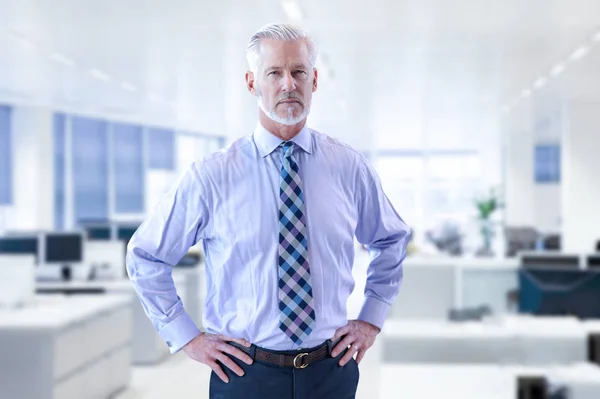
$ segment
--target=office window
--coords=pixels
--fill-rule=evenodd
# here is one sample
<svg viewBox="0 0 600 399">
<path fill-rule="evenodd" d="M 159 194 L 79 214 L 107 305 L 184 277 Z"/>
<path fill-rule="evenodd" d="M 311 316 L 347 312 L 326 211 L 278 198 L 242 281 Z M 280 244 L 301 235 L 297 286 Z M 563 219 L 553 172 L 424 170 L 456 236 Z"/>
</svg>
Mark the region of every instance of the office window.
<svg viewBox="0 0 600 399">
<path fill-rule="evenodd" d="M 448 222 L 457 223 L 464 229 L 475 209 L 472 201 L 480 188 L 482 175 L 481 160 L 478 153 L 470 150 L 431 152 L 390 150 L 385 152 L 378 152 L 375 156 L 375 165 L 382 182 L 383 189 L 398 212 L 413 230 L 415 240 L 421 243 L 427 230 L 438 228 Z"/>
<path fill-rule="evenodd" d="M 11 136 L 11 108 L 6 106 L 0 106 L 0 205 L 10 205 L 12 202 L 12 153 L 11 149 L 12 145 Z"/>
<path fill-rule="evenodd" d="M 107 220 L 109 215 L 108 206 L 108 145 L 106 123 L 100 120 L 78 117 L 72 117 L 72 153 L 73 177 L 74 211 L 75 223 L 78 224 L 84 221 L 95 220 L 93 221 Z"/>
<path fill-rule="evenodd" d="M 115 207 L 114 211 L 117 213 L 144 213 L 144 173 L 143 150 L 143 132 L 142 127 L 138 126 L 122 124 L 113 124 L 111 132 L 111 146 L 115 202 Z"/>
<path fill-rule="evenodd" d="M 380 178 L 383 189 L 397 211 L 411 227 L 420 226 L 422 223 L 422 188 L 424 168 L 424 162 L 423 157 L 417 155 L 413 156 L 391 156 L 380 156 L 375 159 L 374 165 Z"/>
<path fill-rule="evenodd" d="M 221 139 L 213 137 L 209 137 L 207 143 L 207 154 L 210 155 L 218 151 L 223 148 L 222 147 L 223 143 Z"/>
<path fill-rule="evenodd" d="M 198 159 L 202 159 L 207 155 L 207 151 L 208 147 L 207 142 L 208 140 L 204 137 L 197 137 L 195 141 L 195 146 L 196 158 Z"/>
<path fill-rule="evenodd" d="M 176 165 L 177 173 L 180 174 L 185 173 L 189 168 L 192 163 L 193 163 L 200 158 L 197 155 L 196 148 L 196 144 L 197 138 L 193 135 L 182 134 L 178 134 L 176 140 Z"/>
<path fill-rule="evenodd" d="M 65 136 L 66 118 L 64 114 L 55 114 L 53 120 L 54 152 L 54 225 L 56 230 L 63 230 L 65 222 Z"/>
<path fill-rule="evenodd" d="M 538 183 L 560 183 L 560 146 L 557 144 L 548 144 L 546 145 L 536 145 L 534 158 L 535 166 L 534 164 L 535 182 Z"/>
<path fill-rule="evenodd" d="M 175 135 L 173 131 L 165 129 L 151 128 L 147 128 L 147 150 L 146 154 L 148 161 L 148 167 L 152 169 L 175 170 Z"/>
</svg>

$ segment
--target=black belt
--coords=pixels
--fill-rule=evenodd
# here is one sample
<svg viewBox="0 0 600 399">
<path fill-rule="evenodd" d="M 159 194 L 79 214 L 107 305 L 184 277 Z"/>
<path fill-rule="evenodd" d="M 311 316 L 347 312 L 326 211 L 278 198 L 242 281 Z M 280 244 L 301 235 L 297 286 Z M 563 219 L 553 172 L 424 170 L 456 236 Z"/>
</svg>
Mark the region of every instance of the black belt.
<svg viewBox="0 0 600 399">
<path fill-rule="evenodd" d="M 300 369 L 308 367 L 309 365 L 326 358 L 330 356 L 328 344 L 327 342 L 316 348 L 310 350 L 302 351 L 296 354 L 292 354 L 276 353 L 262 349 L 254 345 L 254 360 L 282 367 L 292 367 Z M 252 348 L 239 345 L 233 342 L 228 342 L 237 347 L 246 353 L 251 355 Z"/>
</svg>

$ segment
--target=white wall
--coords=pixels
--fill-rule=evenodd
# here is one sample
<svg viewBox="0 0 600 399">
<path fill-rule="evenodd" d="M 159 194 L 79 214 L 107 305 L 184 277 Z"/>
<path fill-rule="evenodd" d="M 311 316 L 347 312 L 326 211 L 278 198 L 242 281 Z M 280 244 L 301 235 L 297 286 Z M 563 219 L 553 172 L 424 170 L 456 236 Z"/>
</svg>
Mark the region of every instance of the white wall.
<svg viewBox="0 0 600 399">
<path fill-rule="evenodd" d="M 561 144 L 561 136 L 564 129 L 564 110 L 560 94 L 551 90 L 544 93 L 545 97 L 537 99 L 534 105 L 534 122 L 533 127 L 535 144 L 539 145 L 546 144 Z M 560 232 L 561 211 L 561 184 L 560 183 L 536 184 L 534 189 L 535 225 L 542 233 L 556 233 Z"/>
<path fill-rule="evenodd" d="M 542 233 L 556 233 L 560 231 L 561 212 L 561 183 L 536 183 L 534 174 L 535 160 L 535 146 L 542 144 L 560 144 L 563 129 L 564 115 L 561 104 L 557 101 L 551 102 L 547 99 L 543 101 L 522 104 L 508 119 L 505 126 L 506 141 L 504 166 L 505 170 L 506 210 L 506 224 L 510 226 L 533 226 Z"/>
<path fill-rule="evenodd" d="M 536 221 L 535 214 L 535 187 L 533 174 L 534 170 L 534 154 L 533 150 L 534 142 L 531 121 L 532 114 L 530 108 L 525 104 L 513 112 L 505 122 L 504 130 L 505 134 L 505 175 L 505 224 L 509 226 L 534 226 Z"/>
<path fill-rule="evenodd" d="M 560 233 L 561 213 L 561 184 L 536 184 L 534 191 L 534 202 L 535 206 L 534 225 L 541 233 Z"/>
<path fill-rule="evenodd" d="M 53 123 L 52 112 L 48 109 L 24 106 L 18 106 L 13 109 L 12 128 L 13 174 L 13 205 L 5 211 L 5 229 L 10 230 L 27 230 L 52 229 L 54 224 L 54 212 Z"/>
<path fill-rule="evenodd" d="M 596 241 L 600 239 L 600 187 L 598 175 L 600 168 L 600 103 L 571 102 L 568 106 L 568 116 L 567 127 L 562 137 L 563 147 L 562 166 L 563 170 L 562 195 L 562 219 L 563 249 L 567 252 L 589 252 L 594 250 Z"/>
</svg>

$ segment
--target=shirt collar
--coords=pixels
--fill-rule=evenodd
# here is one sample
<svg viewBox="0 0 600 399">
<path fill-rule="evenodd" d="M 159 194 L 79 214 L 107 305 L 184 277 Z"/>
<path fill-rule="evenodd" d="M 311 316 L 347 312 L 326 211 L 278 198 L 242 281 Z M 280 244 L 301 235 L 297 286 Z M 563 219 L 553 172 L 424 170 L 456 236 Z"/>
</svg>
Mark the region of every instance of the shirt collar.
<svg viewBox="0 0 600 399">
<path fill-rule="evenodd" d="M 254 140 L 261 156 L 264 158 L 275 150 L 283 141 L 283 140 L 274 135 L 264 128 L 260 122 L 259 122 L 254 132 Z M 290 140 L 292 141 L 306 152 L 310 154 L 312 151 L 312 146 L 311 133 L 306 123 L 305 124 L 301 131 L 294 137 Z"/>
</svg>

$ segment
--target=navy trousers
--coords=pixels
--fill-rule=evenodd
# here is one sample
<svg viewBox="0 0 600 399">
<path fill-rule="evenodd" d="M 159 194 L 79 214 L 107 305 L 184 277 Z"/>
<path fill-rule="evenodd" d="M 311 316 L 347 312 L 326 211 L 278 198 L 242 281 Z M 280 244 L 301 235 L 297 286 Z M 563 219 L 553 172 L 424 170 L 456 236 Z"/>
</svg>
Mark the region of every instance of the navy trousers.
<svg viewBox="0 0 600 399">
<path fill-rule="evenodd" d="M 260 362 L 255 360 L 250 366 L 235 357 L 231 356 L 232 360 L 244 370 L 245 375 L 241 377 L 219 362 L 229 379 L 229 383 L 225 383 L 212 371 L 210 380 L 209 399 L 355 399 L 359 378 L 359 371 L 357 363 L 353 358 L 342 367 L 338 363 L 346 351 L 334 358 L 330 356 L 324 359 L 314 363 L 303 369 L 298 369 L 291 367 L 281 367 Z M 272 351 L 272 352 L 296 355 L 304 351 Z M 333 348 L 331 341 L 326 341 L 330 355 Z M 250 349 L 250 356 L 254 358 L 255 345 Z"/>
</svg>

